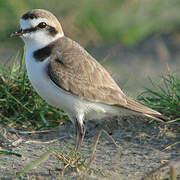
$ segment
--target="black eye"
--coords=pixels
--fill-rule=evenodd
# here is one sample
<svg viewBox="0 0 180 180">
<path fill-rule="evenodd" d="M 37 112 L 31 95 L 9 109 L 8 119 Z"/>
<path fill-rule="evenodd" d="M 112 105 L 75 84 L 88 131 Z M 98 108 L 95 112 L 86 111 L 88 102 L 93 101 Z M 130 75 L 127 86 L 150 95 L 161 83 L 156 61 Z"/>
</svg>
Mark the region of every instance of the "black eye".
<svg viewBox="0 0 180 180">
<path fill-rule="evenodd" d="M 42 22 L 38 24 L 38 27 L 40 28 L 44 28 L 48 25 L 44 22 Z"/>
</svg>

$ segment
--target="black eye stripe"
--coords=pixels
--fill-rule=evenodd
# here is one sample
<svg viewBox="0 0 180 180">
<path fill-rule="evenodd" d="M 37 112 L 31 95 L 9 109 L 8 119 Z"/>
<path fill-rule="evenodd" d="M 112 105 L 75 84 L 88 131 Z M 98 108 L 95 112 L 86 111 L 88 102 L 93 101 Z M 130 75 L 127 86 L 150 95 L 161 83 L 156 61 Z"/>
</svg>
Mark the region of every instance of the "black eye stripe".
<svg viewBox="0 0 180 180">
<path fill-rule="evenodd" d="M 28 33 L 36 31 L 38 28 L 36 27 L 32 28 L 25 29 L 24 28 L 23 33 Z"/>
<path fill-rule="evenodd" d="M 36 31 L 39 29 L 39 24 L 35 27 L 34 27 L 26 29 L 23 30 L 24 33 L 28 33 Z M 40 22 L 40 24 L 41 24 L 41 23 Z M 47 27 L 47 24 L 46 25 Z"/>
<path fill-rule="evenodd" d="M 39 28 L 39 24 L 35 27 L 24 29 L 22 30 L 24 34 L 25 33 L 29 33 L 37 31 Z M 54 27 L 50 26 L 48 26 L 46 23 L 46 27 L 48 27 L 47 29 L 51 35 L 56 35 L 57 33 L 56 29 Z"/>
<path fill-rule="evenodd" d="M 56 29 L 54 27 L 50 26 L 48 28 L 49 33 L 53 36 L 54 36 L 58 33 Z"/>
</svg>

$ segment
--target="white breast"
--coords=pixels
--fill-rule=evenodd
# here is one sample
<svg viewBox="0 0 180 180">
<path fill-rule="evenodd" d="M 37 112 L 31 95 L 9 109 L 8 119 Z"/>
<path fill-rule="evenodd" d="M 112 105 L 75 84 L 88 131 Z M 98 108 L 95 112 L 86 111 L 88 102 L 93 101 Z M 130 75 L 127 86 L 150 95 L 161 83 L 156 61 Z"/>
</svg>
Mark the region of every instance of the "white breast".
<svg viewBox="0 0 180 180">
<path fill-rule="evenodd" d="M 66 111 L 70 111 L 72 110 L 68 108 L 74 105 L 74 101 L 72 101 L 73 98 L 69 94 L 64 92 L 61 88 L 57 87 L 49 77 L 47 73 L 47 70 L 48 60 L 42 61 L 44 62 L 38 62 L 32 57 L 27 56 L 26 59 L 26 65 L 28 76 L 29 79 L 35 89 L 40 96 L 50 104 L 57 107 L 62 109 Z M 70 106 L 70 102 L 71 102 L 71 106 Z"/>
</svg>

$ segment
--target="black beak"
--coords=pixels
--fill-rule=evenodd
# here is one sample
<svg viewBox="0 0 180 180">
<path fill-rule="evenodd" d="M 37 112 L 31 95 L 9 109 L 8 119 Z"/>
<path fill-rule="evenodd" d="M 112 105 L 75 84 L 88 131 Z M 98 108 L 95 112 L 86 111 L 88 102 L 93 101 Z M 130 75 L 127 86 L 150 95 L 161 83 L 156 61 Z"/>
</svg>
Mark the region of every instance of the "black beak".
<svg viewBox="0 0 180 180">
<path fill-rule="evenodd" d="M 16 37 L 20 36 L 24 34 L 24 31 L 21 29 L 17 30 L 19 31 L 14 32 L 9 36 L 12 37 Z"/>
</svg>

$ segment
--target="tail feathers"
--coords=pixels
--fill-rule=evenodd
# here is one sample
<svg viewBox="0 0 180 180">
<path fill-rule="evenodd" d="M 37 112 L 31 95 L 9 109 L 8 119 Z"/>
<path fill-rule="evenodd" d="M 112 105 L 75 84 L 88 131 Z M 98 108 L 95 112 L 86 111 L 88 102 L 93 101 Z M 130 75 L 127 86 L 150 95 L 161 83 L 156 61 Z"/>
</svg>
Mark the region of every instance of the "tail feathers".
<svg viewBox="0 0 180 180">
<path fill-rule="evenodd" d="M 143 105 L 138 103 L 131 99 L 127 98 L 126 101 L 127 99 L 127 103 L 125 108 L 130 109 L 132 111 L 142 114 L 146 116 L 154 119 L 161 122 L 164 122 L 168 120 L 168 118 L 164 116 L 160 113 L 154 110 Z"/>
</svg>

